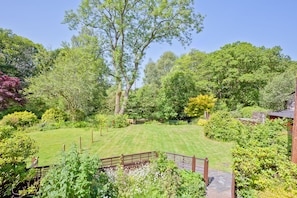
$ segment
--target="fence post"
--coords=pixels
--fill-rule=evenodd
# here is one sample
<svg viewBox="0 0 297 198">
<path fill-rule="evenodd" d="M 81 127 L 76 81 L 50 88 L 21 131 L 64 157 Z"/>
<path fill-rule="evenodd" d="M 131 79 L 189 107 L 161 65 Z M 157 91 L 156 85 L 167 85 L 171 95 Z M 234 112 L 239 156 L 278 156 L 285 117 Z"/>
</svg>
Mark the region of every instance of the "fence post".
<svg viewBox="0 0 297 198">
<path fill-rule="evenodd" d="M 209 183 L 208 178 L 208 158 L 205 158 L 204 161 L 204 181 L 206 186 L 208 186 L 208 181 Z"/>
<path fill-rule="evenodd" d="M 79 140 L 80 148 L 80 152 L 82 152 L 82 144 L 81 135 Z"/>
<path fill-rule="evenodd" d="M 124 169 L 124 156 L 125 155 L 121 154 L 120 159 L 120 164 Z"/>
<path fill-rule="evenodd" d="M 231 198 L 236 198 L 236 194 L 235 187 L 236 189 L 235 184 L 235 175 L 233 171 L 232 173 L 232 177 L 231 192 Z"/>
<path fill-rule="evenodd" d="M 65 144 L 63 144 L 63 150 L 65 153 L 66 148 Z"/>
<path fill-rule="evenodd" d="M 192 158 L 192 172 L 196 172 L 196 159 L 195 154 Z"/>
<path fill-rule="evenodd" d="M 91 142 L 93 143 L 94 142 L 93 131 L 92 129 L 91 136 Z"/>
</svg>

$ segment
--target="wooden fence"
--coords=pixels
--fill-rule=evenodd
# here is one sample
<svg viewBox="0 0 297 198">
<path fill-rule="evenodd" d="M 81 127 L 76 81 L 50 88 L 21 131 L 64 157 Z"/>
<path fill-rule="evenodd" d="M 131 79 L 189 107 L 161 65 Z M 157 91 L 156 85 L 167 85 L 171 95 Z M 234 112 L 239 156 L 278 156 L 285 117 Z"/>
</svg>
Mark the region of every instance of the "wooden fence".
<svg viewBox="0 0 297 198">
<path fill-rule="evenodd" d="M 204 181 L 206 185 L 207 187 L 209 183 L 208 173 L 208 169 L 209 165 L 208 162 L 208 158 L 203 158 L 205 159 L 199 158 L 194 157 L 196 156 L 188 156 L 177 154 L 166 152 L 167 156 L 167 157 L 169 160 L 173 160 L 180 169 L 192 170 L 192 172 L 197 172 L 203 175 Z"/>
<path fill-rule="evenodd" d="M 152 152 L 147 152 L 125 155 L 117 156 L 106 158 L 101 158 L 102 166 L 101 168 L 114 168 L 119 165 L 121 165 L 125 168 L 128 168 L 137 166 L 143 164 L 148 163 L 152 160 L 157 158 L 159 154 L 155 151 L 150 151 Z M 193 172 L 197 172 L 203 175 L 204 181 L 207 187 L 208 183 L 209 185 L 208 172 L 208 160 L 206 157 L 205 159 L 197 158 L 194 156 L 188 156 L 177 154 L 166 152 L 164 153 L 167 155 L 167 159 L 171 160 L 175 162 L 178 168 L 183 169 L 190 170 Z"/>
</svg>

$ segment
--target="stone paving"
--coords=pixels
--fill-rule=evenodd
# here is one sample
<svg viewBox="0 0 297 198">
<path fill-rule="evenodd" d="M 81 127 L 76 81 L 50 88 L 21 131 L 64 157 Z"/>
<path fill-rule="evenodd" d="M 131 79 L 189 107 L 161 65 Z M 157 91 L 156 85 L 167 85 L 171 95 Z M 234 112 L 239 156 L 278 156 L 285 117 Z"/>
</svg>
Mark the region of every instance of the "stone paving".
<svg viewBox="0 0 297 198">
<path fill-rule="evenodd" d="M 207 198 L 231 198 L 231 191 L 232 179 L 232 175 L 231 173 L 214 170 L 209 170 L 209 174 L 210 182 L 209 186 L 207 188 Z"/>
</svg>

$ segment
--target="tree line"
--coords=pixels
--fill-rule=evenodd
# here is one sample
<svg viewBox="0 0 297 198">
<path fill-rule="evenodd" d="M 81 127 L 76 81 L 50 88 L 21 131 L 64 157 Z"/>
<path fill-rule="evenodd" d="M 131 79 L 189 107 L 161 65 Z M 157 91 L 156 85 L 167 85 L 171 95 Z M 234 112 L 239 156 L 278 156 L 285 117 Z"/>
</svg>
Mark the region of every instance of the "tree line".
<svg viewBox="0 0 297 198">
<path fill-rule="evenodd" d="M 295 90 L 295 75 L 297 63 L 282 53 L 282 49 L 277 46 L 272 48 L 258 47 L 246 42 L 236 42 L 231 44 L 227 44 L 216 51 L 209 53 L 205 53 L 194 49 L 179 57 L 172 52 L 166 52 L 155 62 L 151 60 L 145 65 L 142 87 L 130 90 L 128 99 L 124 112 L 132 118 L 163 119 L 183 119 L 188 118 L 184 111 L 190 99 L 199 95 L 210 95 L 217 98 L 216 109 L 232 110 L 247 106 L 259 106 L 274 110 L 282 110 L 286 108 L 285 102 L 289 100 Z M 33 112 L 37 115 L 42 115 L 46 109 L 53 107 L 59 108 L 70 114 L 74 120 L 82 114 L 86 116 L 96 113 L 114 113 L 118 92 L 118 88 L 111 74 L 112 72 L 100 51 L 98 38 L 84 33 L 73 37 L 71 43 L 64 44 L 62 48 L 51 51 L 22 37 L 15 35 L 12 31 L 1 29 L 1 54 L 0 58 L 1 68 L 1 101 L 2 116 L 16 110 L 28 110 Z M 120 93 L 121 98 L 125 98 L 125 91 L 123 86 Z M 19 107 L 13 101 L 24 105 Z"/>
<path fill-rule="evenodd" d="M 141 78 L 140 66 L 146 53 L 147 48 L 153 43 L 169 43 L 176 39 L 185 45 L 191 43 L 191 33 L 202 31 L 204 16 L 195 12 L 192 1 L 143 1 L 107 1 L 97 0 L 83 1 L 77 10 L 67 10 L 63 22 L 79 32 L 69 43 L 64 42 L 61 48 L 54 50 L 47 50 L 42 45 L 34 43 L 28 39 L 14 34 L 11 30 L 0 29 L 0 33 L 1 99 L 1 116 L 19 110 L 26 110 L 34 112 L 39 118 L 48 108 L 55 107 L 61 109 L 70 114 L 73 120 L 91 115 L 95 113 L 118 114 L 127 114 L 132 118 L 163 119 L 186 119 L 185 108 L 190 99 L 202 95 L 210 95 L 217 98 L 216 108 L 232 110 L 246 106 L 260 106 L 275 110 L 280 110 L 285 108 L 284 104 L 291 96 L 295 89 L 295 82 L 296 62 L 282 53 L 281 47 L 277 46 L 270 48 L 253 46 L 253 44 L 240 41 L 222 46 L 219 50 L 209 53 L 205 53 L 195 49 L 181 56 L 177 56 L 172 52 L 165 52 L 156 62 L 150 61 L 144 68 L 143 85 L 139 88 L 133 90 L 133 85 L 137 79 Z M 22 108 L 18 107 L 15 102 L 23 104 Z"/>
</svg>

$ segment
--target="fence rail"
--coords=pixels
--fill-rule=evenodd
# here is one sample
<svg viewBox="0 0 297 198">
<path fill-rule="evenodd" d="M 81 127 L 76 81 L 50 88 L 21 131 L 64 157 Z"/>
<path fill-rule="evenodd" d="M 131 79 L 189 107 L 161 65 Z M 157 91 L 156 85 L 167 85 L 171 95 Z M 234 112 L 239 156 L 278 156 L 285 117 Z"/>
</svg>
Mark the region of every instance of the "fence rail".
<svg viewBox="0 0 297 198">
<path fill-rule="evenodd" d="M 124 155 L 105 158 L 101 158 L 101 169 L 110 168 L 115 168 L 120 165 L 126 168 L 136 167 L 143 164 L 148 163 L 152 160 L 156 159 L 158 157 L 158 153 L 155 151 L 149 151 L 151 152 L 146 152 Z M 209 183 L 208 174 L 208 158 L 197 158 L 194 156 L 188 156 L 167 152 L 165 152 L 167 159 L 174 161 L 178 168 L 183 169 L 190 170 L 193 172 L 197 172 L 203 175 L 204 181 L 207 187 Z M 36 173 L 35 178 L 43 178 L 50 168 L 50 166 L 39 166 L 35 167 Z"/>
<path fill-rule="evenodd" d="M 125 168 L 128 168 L 137 166 L 141 164 L 148 163 L 152 160 L 157 158 L 158 156 L 157 152 L 155 151 L 150 151 L 152 152 L 147 152 L 125 155 L 117 156 L 106 158 L 102 158 L 101 160 L 102 164 L 101 168 L 114 168 L 119 165 L 121 165 Z M 194 156 L 186 156 L 184 155 L 167 152 L 164 153 L 167 155 L 167 159 L 174 161 L 178 168 L 183 169 L 190 170 L 193 172 L 197 172 L 203 175 L 204 181 L 207 187 L 208 183 L 209 185 L 208 170 L 208 159 L 197 158 Z"/>
<path fill-rule="evenodd" d="M 203 158 L 205 159 L 199 158 L 194 157 L 196 156 L 188 156 L 172 153 L 166 152 L 167 157 L 169 160 L 173 160 L 180 169 L 192 170 L 192 172 L 198 172 L 202 174 L 206 185 L 207 187 L 209 183 L 208 172 L 208 158 Z"/>
</svg>

